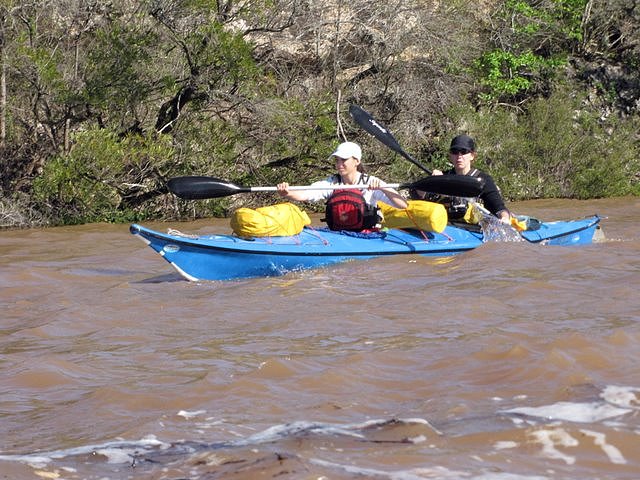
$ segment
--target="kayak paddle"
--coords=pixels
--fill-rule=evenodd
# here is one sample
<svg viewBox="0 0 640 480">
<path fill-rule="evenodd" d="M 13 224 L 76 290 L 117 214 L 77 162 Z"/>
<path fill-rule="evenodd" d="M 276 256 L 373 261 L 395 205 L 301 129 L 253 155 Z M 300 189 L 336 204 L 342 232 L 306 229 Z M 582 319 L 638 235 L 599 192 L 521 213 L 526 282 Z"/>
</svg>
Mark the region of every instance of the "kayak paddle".
<svg viewBox="0 0 640 480">
<path fill-rule="evenodd" d="M 399 154 L 430 175 L 433 173 L 427 168 L 402 149 L 402 148 L 391 132 L 383 125 L 377 121 L 367 112 L 359 106 L 352 104 L 349 109 L 349 113 L 358 125 L 392 150 Z M 466 195 L 456 195 L 459 196 L 468 196 Z"/>
<path fill-rule="evenodd" d="M 352 104 L 349 109 L 349 113 L 358 125 L 392 150 L 398 153 L 413 163 L 427 173 L 432 174 L 430 170 L 418 162 L 406 152 L 402 148 L 389 130 L 377 121 L 367 112 L 359 106 Z M 432 192 L 433 193 L 439 193 L 445 195 L 465 197 L 476 197 L 480 195 L 485 181 L 481 181 L 479 190 L 473 195 L 465 195 L 452 193 Z M 472 203 L 479 209 L 483 216 L 487 218 L 494 217 L 486 208 L 475 202 Z M 462 180 L 464 178 L 479 178 L 477 177 L 471 177 L 464 175 L 445 175 L 441 176 L 432 176 L 427 178 L 453 177 Z M 516 224 L 520 229 L 521 227 L 516 220 Z M 425 191 L 430 190 L 418 189 Z"/>
<path fill-rule="evenodd" d="M 170 191 L 180 198 L 194 200 L 225 197 L 241 193 L 255 192 L 278 191 L 276 186 L 252 187 L 238 186 L 228 181 L 213 177 L 205 176 L 184 176 L 171 178 L 168 182 L 168 187 Z M 386 186 L 393 188 L 403 188 L 414 189 L 438 194 L 467 197 L 475 197 L 479 195 L 483 186 L 481 179 L 476 177 L 445 175 L 443 176 L 432 176 L 407 184 L 387 184 Z M 367 189 L 368 185 L 363 184 L 349 185 L 340 184 L 319 187 L 310 185 L 304 186 L 290 186 L 288 190 L 326 190 L 349 189 Z"/>
</svg>

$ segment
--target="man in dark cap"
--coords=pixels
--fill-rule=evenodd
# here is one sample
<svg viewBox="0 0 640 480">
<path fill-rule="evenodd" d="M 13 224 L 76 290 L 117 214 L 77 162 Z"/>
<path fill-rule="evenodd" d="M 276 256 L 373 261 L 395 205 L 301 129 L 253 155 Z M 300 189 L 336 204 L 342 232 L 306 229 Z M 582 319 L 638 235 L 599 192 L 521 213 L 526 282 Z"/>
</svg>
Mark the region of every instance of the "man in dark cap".
<svg viewBox="0 0 640 480">
<path fill-rule="evenodd" d="M 511 215 L 505 204 L 500 192 L 493 179 L 490 175 L 473 167 L 472 164 L 476 157 L 476 147 L 474 139 L 468 135 L 462 134 L 453 138 L 449 150 L 449 158 L 454 168 L 447 171 L 433 170 L 432 175 L 450 174 L 476 176 L 484 179 L 484 188 L 479 198 L 488 210 L 503 222 L 509 224 L 511 220 Z M 450 220 L 462 220 L 467 213 L 468 203 L 465 199 L 453 197 L 442 197 L 437 200 L 446 205 Z"/>
</svg>

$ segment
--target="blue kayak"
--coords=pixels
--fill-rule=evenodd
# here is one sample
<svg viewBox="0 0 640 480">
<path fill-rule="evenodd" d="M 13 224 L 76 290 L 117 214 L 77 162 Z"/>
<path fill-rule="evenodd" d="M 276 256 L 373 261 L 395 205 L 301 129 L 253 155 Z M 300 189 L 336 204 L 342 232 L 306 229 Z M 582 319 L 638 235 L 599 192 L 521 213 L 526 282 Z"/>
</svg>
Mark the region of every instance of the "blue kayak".
<svg viewBox="0 0 640 480">
<path fill-rule="evenodd" d="M 482 232 L 450 225 L 441 233 L 393 229 L 369 234 L 348 232 L 341 232 L 305 227 L 301 233 L 295 236 L 242 238 L 234 235 L 186 235 L 175 231 L 165 234 L 133 223 L 129 231 L 140 238 L 167 261 L 185 278 L 192 281 L 209 280 L 221 280 L 280 275 L 293 271 L 321 267 L 351 260 L 362 260 L 391 255 L 450 256 L 477 248 L 486 241 Z M 536 229 L 521 232 L 522 239 L 532 243 L 569 246 L 591 244 L 601 219 L 597 215 L 578 220 L 549 222 L 541 222 Z"/>
</svg>

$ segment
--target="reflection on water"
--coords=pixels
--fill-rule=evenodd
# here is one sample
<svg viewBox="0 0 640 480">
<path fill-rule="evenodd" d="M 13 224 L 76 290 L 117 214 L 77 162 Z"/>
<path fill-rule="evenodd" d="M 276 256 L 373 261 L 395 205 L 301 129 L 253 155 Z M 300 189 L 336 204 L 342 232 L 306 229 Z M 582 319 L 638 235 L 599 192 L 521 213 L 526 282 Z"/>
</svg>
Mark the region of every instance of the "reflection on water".
<svg viewBox="0 0 640 480">
<path fill-rule="evenodd" d="M 97 225 L 0 233 L 2 319 L 0 323 L 0 470 L 7 479 L 239 478 L 539 479 L 636 478 L 639 470 L 640 382 L 636 357 L 640 343 L 639 261 L 640 229 L 635 222 L 639 199 L 617 199 L 585 202 L 555 200 L 517 204 L 512 209 L 549 221 L 602 214 L 606 242 L 578 248 L 544 247 L 523 242 L 491 242 L 471 252 L 448 258 L 419 257 L 383 258 L 275 277 L 225 282 L 184 282 L 169 265 L 128 233 L 128 225 Z M 187 232 L 229 232 L 226 220 L 211 220 L 171 226 Z"/>
</svg>

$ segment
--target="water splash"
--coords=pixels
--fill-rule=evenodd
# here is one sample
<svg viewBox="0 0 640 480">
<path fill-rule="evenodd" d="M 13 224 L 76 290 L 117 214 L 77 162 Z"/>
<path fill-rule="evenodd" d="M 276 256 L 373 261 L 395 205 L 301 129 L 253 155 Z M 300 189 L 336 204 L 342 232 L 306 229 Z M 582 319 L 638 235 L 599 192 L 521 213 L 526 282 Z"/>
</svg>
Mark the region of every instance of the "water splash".
<svg viewBox="0 0 640 480">
<path fill-rule="evenodd" d="M 524 240 L 520 233 L 511 226 L 504 223 L 477 204 L 473 204 L 472 207 L 474 210 L 474 215 L 477 215 L 481 218 L 479 224 L 483 233 L 485 242 L 522 242 Z"/>
</svg>

